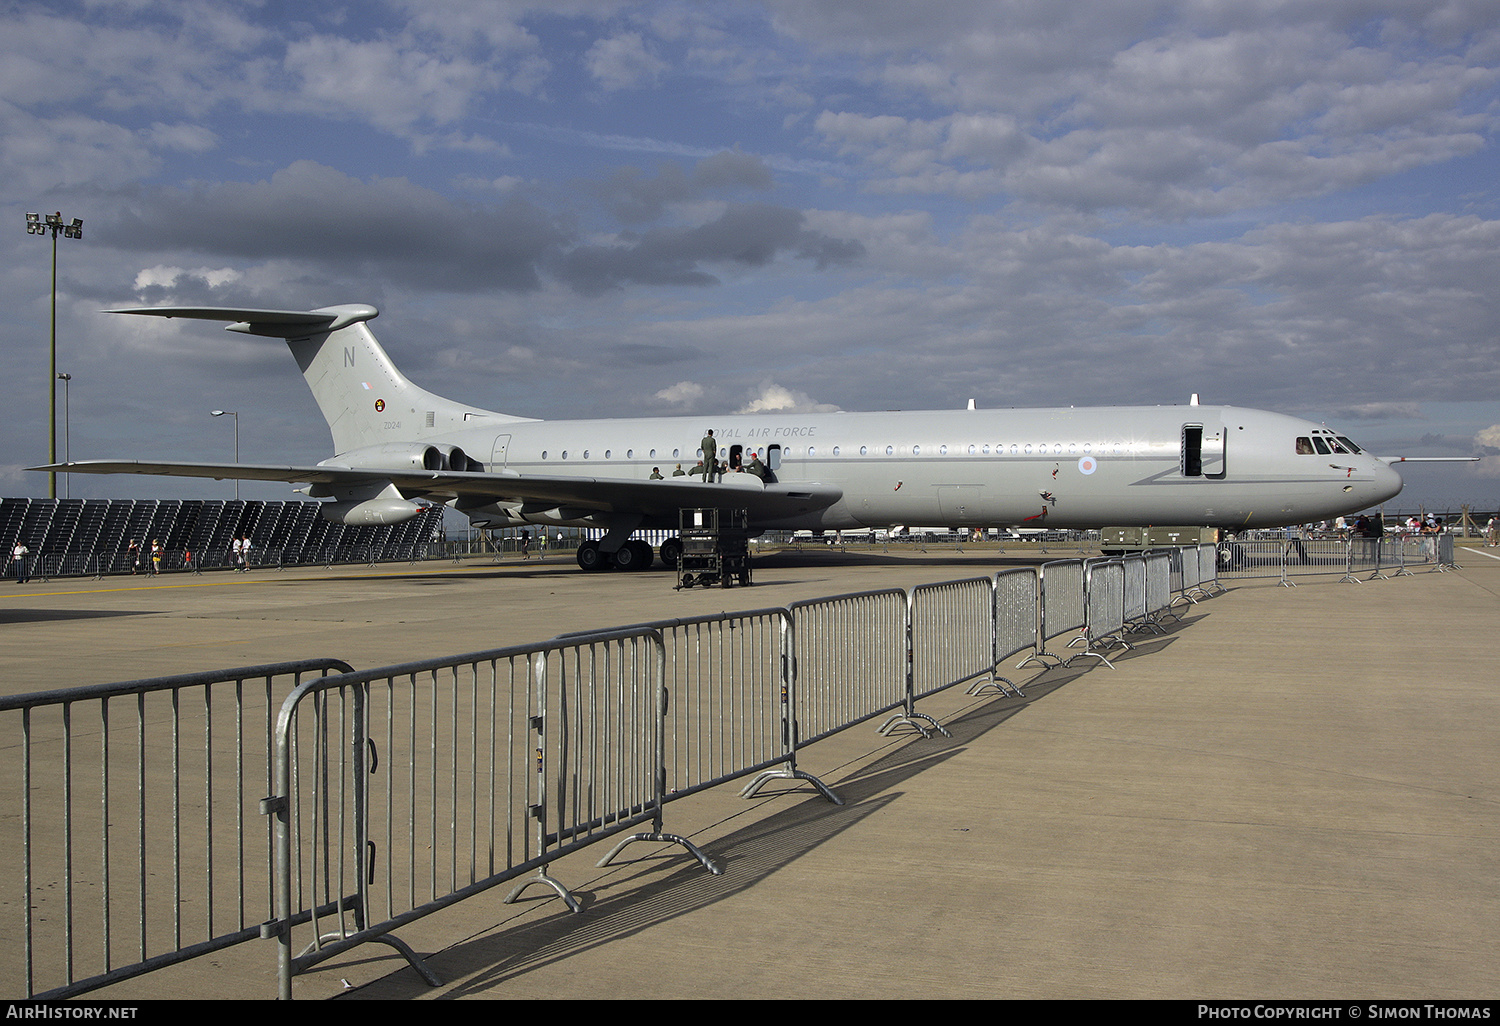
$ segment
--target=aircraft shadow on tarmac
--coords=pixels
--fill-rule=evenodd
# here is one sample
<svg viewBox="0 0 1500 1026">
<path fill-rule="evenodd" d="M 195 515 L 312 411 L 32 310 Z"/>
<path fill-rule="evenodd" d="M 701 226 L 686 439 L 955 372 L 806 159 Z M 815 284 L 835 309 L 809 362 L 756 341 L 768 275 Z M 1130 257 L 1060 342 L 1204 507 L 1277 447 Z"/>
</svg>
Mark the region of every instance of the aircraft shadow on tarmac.
<svg viewBox="0 0 1500 1026">
<path fill-rule="evenodd" d="M 131 610 L 127 611 L 111 610 L 68 609 L 64 610 L 52 609 L 0 608 L 0 624 L 15 624 L 116 617 L 150 616 L 166 611 L 150 610 Z"/>
</svg>

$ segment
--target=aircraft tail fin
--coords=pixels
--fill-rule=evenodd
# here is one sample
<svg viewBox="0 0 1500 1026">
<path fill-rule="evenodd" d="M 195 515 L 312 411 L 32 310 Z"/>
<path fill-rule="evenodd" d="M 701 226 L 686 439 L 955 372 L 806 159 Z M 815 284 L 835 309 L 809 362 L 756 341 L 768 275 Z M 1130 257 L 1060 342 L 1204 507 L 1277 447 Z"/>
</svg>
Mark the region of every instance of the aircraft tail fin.
<svg viewBox="0 0 1500 1026">
<path fill-rule="evenodd" d="M 386 441 L 395 422 L 404 438 L 415 439 L 456 429 L 479 418 L 494 421 L 527 420 L 487 411 L 442 398 L 413 384 L 397 368 L 365 324 L 378 315 L 378 308 L 364 304 L 349 304 L 304 311 L 201 307 L 154 307 L 121 309 L 106 312 L 228 321 L 227 331 L 285 339 L 329 426 L 336 454 Z"/>
</svg>

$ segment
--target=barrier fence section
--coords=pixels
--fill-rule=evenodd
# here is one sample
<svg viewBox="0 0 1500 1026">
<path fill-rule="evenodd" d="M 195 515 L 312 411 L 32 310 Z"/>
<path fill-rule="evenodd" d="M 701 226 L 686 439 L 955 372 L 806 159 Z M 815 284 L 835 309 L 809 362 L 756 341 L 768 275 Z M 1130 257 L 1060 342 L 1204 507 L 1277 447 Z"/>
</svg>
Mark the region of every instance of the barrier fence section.
<svg viewBox="0 0 1500 1026">
<path fill-rule="evenodd" d="M 261 936 L 260 923 L 272 913 L 268 876 L 271 838 L 256 805 L 271 783 L 270 739 L 275 711 L 283 698 L 308 677 L 351 670 L 343 661 L 326 659 L 253 666 L 0 698 L 0 778 L 20 788 L 14 799 L 20 826 L 0 833 L 0 862 L 21 878 L 6 892 L 22 900 L 0 902 L 0 933 L 23 946 L 24 964 L 10 979 L 24 978 L 27 997 L 63 999 Z"/>
<path fill-rule="evenodd" d="M 630 628 L 656 631 L 662 636 L 664 657 L 663 802 L 669 802 L 753 773 L 758 775 L 742 792 L 748 795 L 773 778 L 807 779 L 835 804 L 843 804 L 821 781 L 797 769 L 791 619 L 790 611 L 780 607 L 637 624 Z M 645 834 L 623 840 L 600 862 L 601 866 L 632 841 L 661 839 Z M 718 868 L 704 858 L 705 867 L 716 873 Z M 569 633 L 560 639 L 587 636 Z"/>
<path fill-rule="evenodd" d="M 1047 651 L 1046 643 L 1068 632 L 1083 630 L 1086 622 L 1085 577 L 1085 564 L 1083 560 L 1065 560 L 1045 563 L 1039 568 L 1040 592 L 1039 635 L 1035 653 L 1018 665 L 1023 666 L 1035 659 L 1045 665 L 1058 665 L 1064 661 L 1061 657 Z"/>
<path fill-rule="evenodd" d="M 909 674 L 908 623 L 908 597 L 902 589 L 886 589 L 798 602 L 789 607 L 793 630 L 792 658 L 794 750 L 864 721 L 905 706 L 907 699 Z"/>
<path fill-rule="evenodd" d="M 947 736 L 947 731 L 931 717 L 917 711 L 914 704 L 924 697 L 982 676 L 993 679 L 994 657 L 993 619 L 994 615 L 993 578 L 984 577 L 915 586 L 908 594 L 909 682 L 903 712 L 891 716 L 880 730 L 885 734 L 904 722 L 929 735 L 928 726 Z"/>
<path fill-rule="evenodd" d="M 1236 539 L 1220 543 L 1217 567 L 1224 573 L 1240 578 L 1279 577 L 1286 586 L 1294 586 L 1296 577 L 1323 574 L 1342 574 L 1341 580 L 1350 583 L 1393 576 L 1406 576 L 1419 566 L 1438 572 L 1452 569 L 1453 538 L 1452 534 L 1388 534 L 1378 537 L 1362 537 L 1311 539 L 1296 537 L 1265 539 Z"/>
<path fill-rule="evenodd" d="M 1125 564 L 1118 560 L 1091 561 L 1087 568 L 1085 588 L 1086 602 L 1085 649 L 1071 657 L 1068 661 L 1086 655 L 1097 658 L 1107 666 L 1114 667 L 1099 649 L 1118 645 L 1129 648 L 1129 644 L 1120 637 L 1125 625 Z"/>
<path fill-rule="evenodd" d="M 1147 574 L 1146 581 L 1147 594 L 1146 599 L 1148 622 L 1159 627 L 1163 619 L 1169 616 L 1178 619 L 1171 611 L 1173 571 L 1171 555 L 1167 552 L 1152 552 L 1145 556 Z"/>
<path fill-rule="evenodd" d="M 1024 567 L 999 571 L 994 578 L 994 632 L 995 638 L 994 667 L 1016 655 L 1029 650 L 1034 656 L 1042 651 L 1040 632 L 1041 577 L 1036 567 Z M 1006 677 L 997 677 L 1020 695 L 1020 687 Z M 977 694 L 983 686 L 976 686 L 970 690 Z"/>
<path fill-rule="evenodd" d="M 656 631 L 628 629 L 337 676 L 305 683 L 288 697 L 275 724 L 275 789 L 264 804 L 276 827 L 275 919 L 264 930 L 277 941 L 279 996 L 289 999 L 293 975 L 357 944 L 377 940 L 394 946 L 431 980 L 418 958 L 389 931 L 533 869 L 537 875 L 511 892 L 510 899 L 531 882 L 549 884 L 576 910 L 576 901 L 545 873 L 549 863 L 571 851 L 660 817 L 662 798 L 662 639 Z M 313 927 L 308 951 L 293 955 L 294 928 L 307 920 Z"/>
</svg>

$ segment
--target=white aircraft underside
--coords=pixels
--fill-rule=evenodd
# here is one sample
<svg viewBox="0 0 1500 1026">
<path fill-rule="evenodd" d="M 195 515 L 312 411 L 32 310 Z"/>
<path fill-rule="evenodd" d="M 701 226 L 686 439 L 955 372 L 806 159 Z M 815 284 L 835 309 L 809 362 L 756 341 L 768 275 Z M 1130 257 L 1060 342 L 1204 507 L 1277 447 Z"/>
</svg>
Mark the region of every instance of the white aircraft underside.
<svg viewBox="0 0 1500 1026">
<path fill-rule="evenodd" d="M 428 393 L 401 375 L 365 325 L 377 312 L 370 306 L 343 306 L 308 312 L 199 308 L 143 308 L 115 312 L 231 321 L 230 330 L 286 339 L 331 428 L 336 455 L 314 467 L 135 461 L 80 461 L 42 469 L 95 473 L 128 473 L 306 483 L 309 496 L 329 498 L 324 515 L 347 523 L 394 523 L 416 514 L 416 500 L 448 503 L 480 526 L 565 525 L 605 528 L 602 552 L 616 553 L 636 529 L 677 527 L 680 508 L 745 508 L 753 529 L 844 529 L 899 526 L 1094 528 L 1107 525 L 1200 525 L 1238 530 L 1322 520 L 1366 509 L 1398 494 L 1403 481 L 1388 464 L 1320 425 L 1275 413 L 1231 407 L 1169 406 L 812 414 L 791 413 L 545 422 L 481 410 Z M 693 470 L 705 430 L 715 432 L 719 459 L 748 466 L 753 452 L 773 469 L 768 478 L 731 470 L 718 483 L 672 473 Z"/>
</svg>

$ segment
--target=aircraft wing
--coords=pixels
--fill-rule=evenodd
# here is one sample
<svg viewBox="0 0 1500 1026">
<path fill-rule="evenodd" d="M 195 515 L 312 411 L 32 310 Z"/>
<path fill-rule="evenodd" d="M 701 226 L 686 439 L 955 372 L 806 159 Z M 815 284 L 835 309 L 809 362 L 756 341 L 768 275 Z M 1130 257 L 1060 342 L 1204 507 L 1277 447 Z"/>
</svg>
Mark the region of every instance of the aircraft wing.
<svg viewBox="0 0 1500 1026">
<path fill-rule="evenodd" d="M 443 499 L 461 496 L 485 497 L 495 501 L 571 507 L 609 513 L 634 513 L 649 517 L 675 517 L 679 509 L 702 507 L 744 508 L 754 520 L 778 520 L 824 509 L 842 498 L 841 488 L 805 482 L 764 484 L 752 474 L 735 474 L 718 483 L 706 483 L 693 476 L 652 480 L 444 471 L 399 471 L 328 466 L 297 466 L 108 460 L 90 460 L 28 468 L 39 471 L 104 474 L 122 473 L 232 480 L 253 480 L 355 487 L 382 482 L 394 484 L 404 497 Z"/>
</svg>

